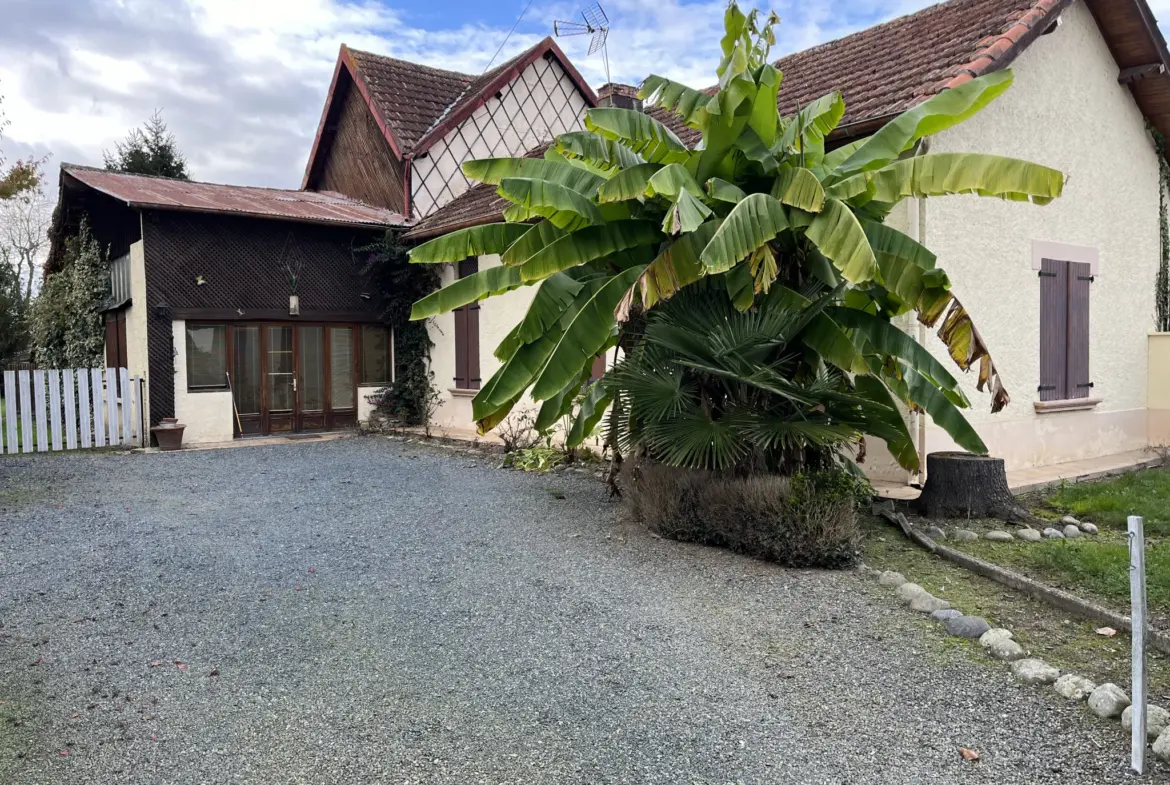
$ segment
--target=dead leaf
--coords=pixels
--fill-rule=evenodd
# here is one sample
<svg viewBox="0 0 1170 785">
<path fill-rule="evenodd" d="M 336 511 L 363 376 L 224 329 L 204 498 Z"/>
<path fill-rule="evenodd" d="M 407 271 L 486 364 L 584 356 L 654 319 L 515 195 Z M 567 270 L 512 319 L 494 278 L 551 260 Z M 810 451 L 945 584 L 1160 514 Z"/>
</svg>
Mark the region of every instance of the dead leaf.
<svg viewBox="0 0 1170 785">
<path fill-rule="evenodd" d="M 30 667 L 34 667 L 40 665 L 42 661 L 42 657 L 38 657 L 34 661 L 30 663 Z"/>
<path fill-rule="evenodd" d="M 187 671 L 188 669 L 188 665 L 184 663 L 178 663 L 177 666 L 180 671 Z"/>
<path fill-rule="evenodd" d="M 82 716 L 81 715 L 80 713 L 74 713 L 70 715 L 70 719 L 76 719 Z"/>
<path fill-rule="evenodd" d="M 159 667 L 163 664 L 162 661 L 152 661 L 149 663 L 149 667 L 153 668 L 155 667 Z"/>
<path fill-rule="evenodd" d="M 1111 637 L 1116 636 L 1117 632 L 1114 628 L 1108 627 L 1096 628 L 1095 632 L 1099 635 L 1107 637 Z"/>
<path fill-rule="evenodd" d="M 958 750 L 961 757 L 966 761 L 976 761 L 980 760 L 980 753 L 975 749 L 959 747 Z"/>
<path fill-rule="evenodd" d="M 62 749 L 59 754 L 63 757 L 68 756 L 69 752 L 67 749 Z"/>
</svg>

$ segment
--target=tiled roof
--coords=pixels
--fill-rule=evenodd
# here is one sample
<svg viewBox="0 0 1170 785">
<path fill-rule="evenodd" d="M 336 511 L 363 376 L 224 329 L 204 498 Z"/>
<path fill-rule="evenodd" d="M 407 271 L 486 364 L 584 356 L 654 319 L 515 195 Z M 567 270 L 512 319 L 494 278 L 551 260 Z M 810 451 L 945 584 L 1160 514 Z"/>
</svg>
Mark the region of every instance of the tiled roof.
<svg viewBox="0 0 1170 785">
<path fill-rule="evenodd" d="M 1044 32 L 1070 0 L 952 0 L 783 58 L 774 63 L 785 74 L 778 102 L 784 115 L 837 88 L 843 92 L 847 108 L 840 130 L 852 125 L 858 132 L 869 133 L 864 124 L 904 111 L 938 92 L 1008 65 L 1033 39 Z M 411 235 L 419 238 L 436 235 L 451 228 L 498 220 L 505 201 L 487 197 L 476 187 L 444 206 L 413 229 Z M 699 141 L 699 133 L 659 107 L 649 107 L 646 112 L 669 127 L 689 146 Z"/>
<path fill-rule="evenodd" d="M 73 164 L 64 163 L 61 167 L 63 173 L 92 188 L 132 206 L 222 214 L 236 214 L 322 224 L 377 227 L 407 225 L 407 220 L 401 215 L 351 199 L 336 193 L 275 189 L 206 183 L 116 172 Z"/>
</svg>

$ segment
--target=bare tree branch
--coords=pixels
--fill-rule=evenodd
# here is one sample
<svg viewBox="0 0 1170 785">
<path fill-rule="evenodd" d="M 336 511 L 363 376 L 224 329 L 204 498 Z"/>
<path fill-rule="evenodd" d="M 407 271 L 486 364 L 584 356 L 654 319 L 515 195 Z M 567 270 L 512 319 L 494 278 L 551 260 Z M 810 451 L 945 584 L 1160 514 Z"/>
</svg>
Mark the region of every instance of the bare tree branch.
<svg viewBox="0 0 1170 785">
<path fill-rule="evenodd" d="M 8 263 L 16 267 L 23 290 L 24 305 L 28 307 L 32 298 L 37 268 L 43 261 L 49 245 L 48 232 L 51 220 L 52 206 L 38 189 L 31 194 L 27 193 L 17 197 L 0 201 L 0 258 L 6 256 Z"/>
</svg>

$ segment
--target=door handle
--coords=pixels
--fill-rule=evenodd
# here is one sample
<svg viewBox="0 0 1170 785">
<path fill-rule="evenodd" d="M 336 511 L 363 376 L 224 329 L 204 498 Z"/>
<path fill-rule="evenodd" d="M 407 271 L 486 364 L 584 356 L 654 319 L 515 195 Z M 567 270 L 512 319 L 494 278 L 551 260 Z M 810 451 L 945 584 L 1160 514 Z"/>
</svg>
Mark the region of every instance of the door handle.
<svg viewBox="0 0 1170 785">
<path fill-rule="evenodd" d="M 292 381 L 292 388 L 295 394 L 296 391 L 297 393 L 297 380 L 295 376 L 294 377 Z"/>
</svg>

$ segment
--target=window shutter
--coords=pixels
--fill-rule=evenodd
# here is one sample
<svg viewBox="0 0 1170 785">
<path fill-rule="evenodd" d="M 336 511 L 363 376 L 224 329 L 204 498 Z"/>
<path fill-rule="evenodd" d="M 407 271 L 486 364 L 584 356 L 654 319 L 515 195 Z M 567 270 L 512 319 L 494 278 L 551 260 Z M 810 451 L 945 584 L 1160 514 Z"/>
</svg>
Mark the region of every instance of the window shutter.
<svg viewBox="0 0 1170 785">
<path fill-rule="evenodd" d="M 1090 397 L 1092 387 L 1089 365 L 1090 333 L 1089 323 L 1090 309 L 1090 294 L 1092 278 L 1090 265 L 1085 263 L 1068 263 L 1068 332 L 1067 395 L 1069 399 Z"/>
<path fill-rule="evenodd" d="M 1043 259 L 1040 274 L 1040 372 L 1039 395 L 1041 401 L 1058 400 L 1066 397 L 1067 381 L 1067 331 L 1068 313 L 1067 309 L 1068 263 L 1059 260 Z"/>
<path fill-rule="evenodd" d="M 481 383 L 479 365 L 479 302 L 459 307 L 454 311 L 455 325 L 455 387 L 462 389 L 478 389 Z M 458 278 L 462 279 L 478 272 L 478 258 L 471 258 L 459 262 L 457 272 Z"/>
</svg>

